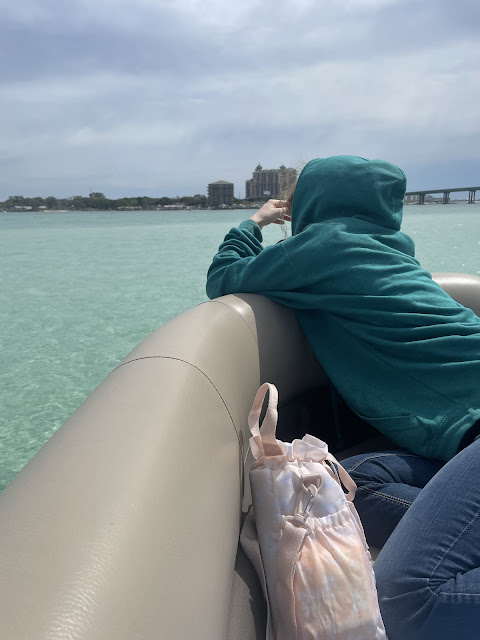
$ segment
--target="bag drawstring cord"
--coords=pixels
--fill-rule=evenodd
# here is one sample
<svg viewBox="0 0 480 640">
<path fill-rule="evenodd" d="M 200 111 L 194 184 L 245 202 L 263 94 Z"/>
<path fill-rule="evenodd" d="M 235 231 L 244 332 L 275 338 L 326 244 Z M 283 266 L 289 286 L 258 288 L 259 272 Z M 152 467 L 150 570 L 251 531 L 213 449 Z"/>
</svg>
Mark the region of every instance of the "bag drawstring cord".
<svg viewBox="0 0 480 640">
<path fill-rule="evenodd" d="M 311 484 L 306 488 L 303 478 L 298 492 L 293 516 L 283 516 L 282 521 L 283 526 L 285 526 L 285 522 L 287 521 L 307 529 L 307 536 L 313 531 L 311 525 L 306 521 L 313 506 L 314 501 L 318 493 L 319 488 L 315 484 Z M 303 505 L 303 499 L 306 493 L 309 496 L 304 507 Z"/>
</svg>

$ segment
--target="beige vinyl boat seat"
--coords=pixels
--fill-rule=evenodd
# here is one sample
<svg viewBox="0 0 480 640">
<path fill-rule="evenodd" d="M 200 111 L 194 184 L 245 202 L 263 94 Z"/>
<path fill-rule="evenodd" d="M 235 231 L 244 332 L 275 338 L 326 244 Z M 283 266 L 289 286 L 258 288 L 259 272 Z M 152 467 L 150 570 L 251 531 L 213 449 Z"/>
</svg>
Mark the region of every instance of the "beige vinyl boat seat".
<svg viewBox="0 0 480 640">
<path fill-rule="evenodd" d="M 265 608 L 254 572 L 237 546 L 242 513 L 248 505 L 247 418 L 255 392 L 264 380 L 277 385 L 281 400 L 279 429 L 301 429 L 312 423 L 312 412 L 305 419 L 302 398 L 322 398 L 328 381 L 300 331 L 293 312 L 257 295 L 232 295 L 199 305 L 177 317 L 146 338 L 97 388 L 0 495 L 0 638 L 7 640 L 227 640 L 263 638 L 265 623 Z M 480 313 L 480 277 L 437 273 L 436 280 L 458 301 Z M 378 438 L 357 445 L 364 451 L 384 448 L 388 443 Z M 313 427 L 322 438 L 323 423 L 313 415 Z"/>
</svg>

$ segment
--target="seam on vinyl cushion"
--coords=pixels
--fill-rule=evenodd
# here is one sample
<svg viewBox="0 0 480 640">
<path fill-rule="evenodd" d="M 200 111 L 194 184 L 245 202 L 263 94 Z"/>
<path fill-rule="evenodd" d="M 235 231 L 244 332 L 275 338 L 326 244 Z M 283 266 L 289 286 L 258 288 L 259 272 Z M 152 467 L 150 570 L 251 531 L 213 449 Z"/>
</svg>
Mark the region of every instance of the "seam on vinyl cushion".
<svg viewBox="0 0 480 640">
<path fill-rule="evenodd" d="M 256 344 L 258 345 L 258 341 L 256 336 L 247 322 L 241 313 L 238 312 L 237 309 L 229 304 L 224 303 L 226 302 L 221 302 L 217 299 L 213 299 L 202 304 L 212 303 L 216 303 L 222 305 L 236 313 L 238 316 L 246 326 L 254 339 Z"/>
<path fill-rule="evenodd" d="M 144 357 L 135 358 L 119 365 L 113 369 L 111 373 L 128 364 L 138 361 L 146 359 L 165 359 L 179 361 L 191 366 L 203 375 L 209 382 L 215 390 L 224 405 L 232 423 L 239 445 L 241 447 L 241 441 L 239 433 L 234 422 L 233 418 L 227 405 L 219 391 L 215 385 L 209 377 L 198 367 L 192 363 L 182 359 L 168 356 L 142 356 Z"/>
</svg>

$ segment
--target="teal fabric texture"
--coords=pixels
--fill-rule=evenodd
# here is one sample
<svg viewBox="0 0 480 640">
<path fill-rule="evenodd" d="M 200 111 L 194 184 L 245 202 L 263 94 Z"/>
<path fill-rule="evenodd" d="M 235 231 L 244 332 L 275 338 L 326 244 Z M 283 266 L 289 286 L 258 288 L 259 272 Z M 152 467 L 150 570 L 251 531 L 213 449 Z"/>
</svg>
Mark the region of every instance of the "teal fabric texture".
<svg viewBox="0 0 480 640">
<path fill-rule="evenodd" d="M 406 181 L 404 173 L 390 163 L 351 156 L 314 159 L 302 169 L 295 191 L 292 210 L 292 237 L 276 245 L 263 248 L 261 230 L 253 220 L 246 220 L 227 234 L 208 271 L 206 293 L 211 299 L 230 293 L 257 293 L 294 309 L 304 333 L 331 381 L 352 410 L 399 446 L 425 457 L 448 460 L 456 454 L 463 435 L 480 417 L 480 319 L 470 310 L 457 303 L 436 284 L 415 258 L 414 241 L 400 230 Z"/>
</svg>

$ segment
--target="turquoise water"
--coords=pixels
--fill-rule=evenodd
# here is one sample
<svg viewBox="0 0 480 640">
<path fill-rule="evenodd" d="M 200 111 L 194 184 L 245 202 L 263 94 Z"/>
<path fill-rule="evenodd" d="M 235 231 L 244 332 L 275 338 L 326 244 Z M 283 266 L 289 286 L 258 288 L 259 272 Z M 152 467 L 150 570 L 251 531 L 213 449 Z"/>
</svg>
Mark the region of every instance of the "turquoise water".
<svg viewBox="0 0 480 640">
<path fill-rule="evenodd" d="M 204 292 L 205 275 L 211 260 L 226 231 L 250 214 L 243 211 L 127 212 L 40 214 L 0 214 L 0 260 L 2 283 L 0 290 L 0 339 L 2 358 L 0 366 L 0 488 L 4 487 L 107 374 L 135 345 L 156 328 L 184 310 L 206 299 Z M 480 274 L 480 205 L 406 206 L 404 229 L 415 238 L 419 260 L 430 271 L 451 271 Z M 264 230 L 267 244 L 283 237 L 279 227 L 272 225 Z"/>
</svg>

